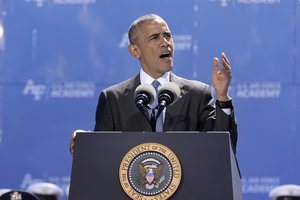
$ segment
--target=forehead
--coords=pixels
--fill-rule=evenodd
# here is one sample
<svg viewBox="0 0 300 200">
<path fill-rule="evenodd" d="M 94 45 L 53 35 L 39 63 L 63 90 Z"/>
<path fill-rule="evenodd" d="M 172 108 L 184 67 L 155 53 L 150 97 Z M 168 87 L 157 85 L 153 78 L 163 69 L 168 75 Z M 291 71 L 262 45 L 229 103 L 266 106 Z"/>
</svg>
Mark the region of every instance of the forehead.
<svg viewBox="0 0 300 200">
<path fill-rule="evenodd" d="M 147 21 L 142 24 L 141 23 L 140 30 L 142 35 L 147 36 L 151 35 L 152 34 L 157 33 L 170 32 L 169 28 L 167 24 L 164 20 L 160 19 L 154 19 L 156 20 Z"/>
</svg>

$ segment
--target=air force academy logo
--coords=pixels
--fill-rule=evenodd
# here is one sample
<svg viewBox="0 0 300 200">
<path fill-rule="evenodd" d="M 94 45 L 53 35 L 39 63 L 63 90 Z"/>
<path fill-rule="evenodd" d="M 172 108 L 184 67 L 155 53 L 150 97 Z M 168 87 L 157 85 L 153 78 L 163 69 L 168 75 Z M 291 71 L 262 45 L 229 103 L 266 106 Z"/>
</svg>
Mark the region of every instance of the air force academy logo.
<svg viewBox="0 0 300 200">
<path fill-rule="evenodd" d="M 167 199 L 173 195 L 177 189 L 180 183 L 181 177 L 181 166 L 179 161 L 176 155 L 168 148 L 160 144 L 154 143 L 145 143 L 137 146 L 130 150 L 124 157 L 121 163 L 119 171 L 119 176 L 121 185 L 126 194 L 133 199 L 150 200 L 160 199 L 163 200 Z"/>
</svg>

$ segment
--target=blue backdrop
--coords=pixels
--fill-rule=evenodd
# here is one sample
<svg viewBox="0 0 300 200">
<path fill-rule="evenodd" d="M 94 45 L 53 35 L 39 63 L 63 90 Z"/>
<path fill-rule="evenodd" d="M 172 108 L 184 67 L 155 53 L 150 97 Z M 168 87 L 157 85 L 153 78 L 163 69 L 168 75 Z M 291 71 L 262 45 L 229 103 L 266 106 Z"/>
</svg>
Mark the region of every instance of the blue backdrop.
<svg viewBox="0 0 300 200">
<path fill-rule="evenodd" d="M 230 91 L 236 110 L 239 128 L 239 138 L 237 155 L 242 174 L 244 200 L 267 200 L 269 191 L 276 186 L 283 184 L 300 184 L 300 153 L 299 148 L 300 134 L 300 51 L 300 0 L 161 0 L 114 0 L 0 0 L 0 188 L 26 189 L 29 184 L 40 181 L 52 182 L 65 189 L 69 185 L 72 160 L 68 147 L 72 131 L 78 129 L 92 130 L 94 126 L 94 118 L 99 92 L 106 87 L 126 79 L 138 73 L 140 67 L 138 61 L 131 57 L 127 51 L 127 30 L 132 21 L 142 15 L 149 13 L 159 14 L 167 21 L 172 31 L 175 42 L 175 61 L 174 72 L 181 76 L 210 83 L 213 57 L 218 56 L 224 51 L 229 58 L 233 69 L 233 76 Z M 66 193 L 62 199 L 67 199 Z"/>
</svg>

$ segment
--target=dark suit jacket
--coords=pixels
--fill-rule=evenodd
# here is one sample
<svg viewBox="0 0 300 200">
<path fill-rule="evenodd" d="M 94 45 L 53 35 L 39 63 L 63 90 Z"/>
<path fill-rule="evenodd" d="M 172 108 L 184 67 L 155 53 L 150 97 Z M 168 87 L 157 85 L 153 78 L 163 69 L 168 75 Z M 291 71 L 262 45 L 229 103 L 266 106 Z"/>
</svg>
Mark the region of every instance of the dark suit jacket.
<svg viewBox="0 0 300 200">
<path fill-rule="evenodd" d="M 181 91 L 181 95 L 176 103 L 167 107 L 164 124 L 163 131 L 230 131 L 233 148 L 235 152 L 237 140 L 237 128 L 233 110 L 231 115 L 226 115 L 218 105 L 215 109 L 210 86 L 201 82 L 189 80 L 179 77 L 172 73 L 171 72 L 170 81 L 178 85 Z M 152 132 L 151 126 L 147 119 L 135 105 L 134 96 L 135 89 L 140 85 L 140 76 L 138 75 L 121 83 L 110 87 L 102 91 L 100 95 L 96 113 L 96 120 L 95 131 L 113 131 L 136 132 L 144 131 L 147 132 Z"/>
</svg>

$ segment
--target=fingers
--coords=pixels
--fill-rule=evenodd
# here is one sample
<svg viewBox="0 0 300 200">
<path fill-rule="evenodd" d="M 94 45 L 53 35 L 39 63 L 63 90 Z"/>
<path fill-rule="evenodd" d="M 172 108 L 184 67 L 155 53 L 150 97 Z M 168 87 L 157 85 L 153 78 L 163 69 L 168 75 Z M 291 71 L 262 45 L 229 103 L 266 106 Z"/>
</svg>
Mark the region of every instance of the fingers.
<svg viewBox="0 0 300 200">
<path fill-rule="evenodd" d="M 214 74 L 218 73 L 219 67 L 219 60 L 216 56 L 213 60 L 213 74 Z"/>
<path fill-rule="evenodd" d="M 72 140 L 74 140 L 75 142 L 77 132 L 79 131 L 77 130 L 73 132 L 72 135 Z"/>
<path fill-rule="evenodd" d="M 221 54 L 222 61 L 222 65 L 224 68 L 225 72 L 230 73 L 231 73 L 231 70 L 230 63 L 224 52 Z"/>
<path fill-rule="evenodd" d="M 224 52 L 222 52 L 221 57 L 222 67 L 224 67 L 224 70 L 228 72 L 229 71 L 231 70 L 230 63 Z M 219 60 L 216 56 L 213 60 L 213 69 L 215 72 L 218 71 L 219 65 Z M 222 71 L 222 68 L 221 69 Z"/>
<path fill-rule="evenodd" d="M 69 150 L 72 156 L 74 153 L 75 146 L 73 141 L 71 141 L 70 145 Z"/>
<path fill-rule="evenodd" d="M 75 144 L 76 136 L 76 132 L 75 130 L 72 134 L 72 137 L 70 143 L 69 150 L 72 155 L 74 154 Z"/>
<path fill-rule="evenodd" d="M 87 131 L 79 129 L 77 130 L 75 130 L 72 134 L 72 136 L 69 147 L 69 150 L 72 155 L 74 154 L 75 145 L 76 137 L 77 132 L 89 132 L 91 131 Z"/>
</svg>

